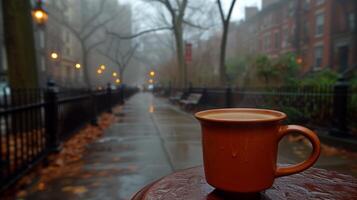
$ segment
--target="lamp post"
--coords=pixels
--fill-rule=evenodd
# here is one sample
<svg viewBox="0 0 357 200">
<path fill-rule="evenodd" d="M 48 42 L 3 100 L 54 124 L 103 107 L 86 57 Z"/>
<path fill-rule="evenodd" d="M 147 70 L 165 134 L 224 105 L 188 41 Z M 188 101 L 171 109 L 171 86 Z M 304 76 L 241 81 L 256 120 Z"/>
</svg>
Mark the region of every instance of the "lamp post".
<svg viewBox="0 0 357 200">
<path fill-rule="evenodd" d="M 49 75 L 45 72 L 47 71 L 46 66 L 47 65 L 49 65 L 47 57 L 46 44 L 46 39 L 45 33 L 46 35 L 45 26 L 48 21 L 48 13 L 44 5 L 44 4 L 43 0 L 36 0 L 35 4 L 31 12 L 33 20 L 37 26 L 35 30 L 36 30 L 36 40 L 38 41 L 36 45 L 38 49 L 39 53 L 38 54 L 37 59 L 40 60 L 39 64 L 39 77 L 46 77 Z M 58 53 L 54 52 L 50 53 L 50 58 L 54 61 L 58 61 L 59 57 Z M 41 80 L 39 81 L 43 83 L 46 80 Z"/>
<path fill-rule="evenodd" d="M 32 14 L 33 18 L 37 25 L 42 26 L 43 26 L 47 23 L 48 19 L 48 14 L 45 8 L 44 7 L 42 0 L 37 0 L 35 5 L 32 11 Z"/>
</svg>

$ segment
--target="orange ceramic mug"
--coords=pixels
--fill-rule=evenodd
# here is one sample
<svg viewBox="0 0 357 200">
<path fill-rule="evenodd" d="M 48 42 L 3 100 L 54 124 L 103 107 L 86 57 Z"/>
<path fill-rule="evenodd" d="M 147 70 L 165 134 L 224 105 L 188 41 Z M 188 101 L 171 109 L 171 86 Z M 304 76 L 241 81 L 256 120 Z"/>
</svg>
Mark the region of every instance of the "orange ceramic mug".
<svg viewBox="0 0 357 200">
<path fill-rule="evenodd" d="M 293 125 L 282 125 L 281 122 L 286 118 L 286 114 L 277 111 L 258 109 L 218 109 L 199 112 L 195 114 L 196 118 L 200 121 L 202 129 L 202 136 L 203 156 L 206 181 L 214 187 L 223 191 L 244 193 L 257 192 L 270 188 L 273 184 L 275 178 L 293 174 L 303 171 L 312 166 L 318 158 L 320 153 L 320 143 L 318 138 L 314 132 L 304 127 Z M 278 144 L 282 137 L 292 132 L 297 132 L 308 138 L 312 144 L 313 151 L 309 158 L 305 161 L 295 165 L 284 167 L 277 167 L 277 160 Z"/>
</svg>

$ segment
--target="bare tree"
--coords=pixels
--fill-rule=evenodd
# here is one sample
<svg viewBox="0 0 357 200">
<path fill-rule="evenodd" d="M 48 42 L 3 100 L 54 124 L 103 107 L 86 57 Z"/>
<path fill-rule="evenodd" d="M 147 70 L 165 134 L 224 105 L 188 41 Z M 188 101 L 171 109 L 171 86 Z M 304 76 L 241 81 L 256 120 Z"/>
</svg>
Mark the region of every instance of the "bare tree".
<svg viewBox="0 0 357 200">
<path fill-rule="evenodd" d="M 91 88 L 90 72 L 89 61 L 89 56 L 91 51 L 99 45 L 105 42 L 106 38 L 104 37 L 100 39 L 93 42 L 92 36 L 93 36 L 101 30 L 103 29 L 103 27 L 111 21 L 114 20 L 118 13 L 113 14 L 112 16 L 108 16 L 104 19 L 102 19 L 105 12 L 105 6 L 106 0 L 101 0 L 99 4 L 99 8 L 90 15 L 83 19 L 81 25 L 76 25 L 68 21 L 65 16 L 59 17 L 50 12 L 49 11 L 49 16 L 53 18 L 57 22 L 61 25 L 66 28 L 76 37 L 80 44 L 81 48 L 82 57 L 83 61 L 84 77 L 86 85 Z M 64 0 L 60 0 L 60 6 L 51 7 L 51 9 L 56 10 L 57 13 L 64 13 L 63 11 L 67 5 Z"/>
<path fill-rule="evenodd" d="M 227 14 L 224 13 L 224 11 L 221 0 L 217 0 L 217 3 L 219 10 L 221 18 L 223 31 L 222 30 L 221 46 L 220 50 L 219 69 L 220 83 L 222 84 L 226 84 L 226 79 L 227 81 L 226 74 L 226 51 L 228 35 L 230 22 L 231 17 L 236 1 L 237 0 L 232 0 Z"/>
<path fill-rule="evenodd" d="M 123 52 L 123 49 L 121 48 L 120 39 L 117 38 L 116 39 L 114 35 L 108 42 L 110 43 L 109 48 L 106 48 L 106 50 L 98 50 L 100 54 L 101 54 L 106 57 L 112 62 L 117 65 L 119 73 L 119 77 L 122 83 L 124 80 L 124 75 L 125 71 L 129 65 L 130 62 L 134 56 L 135 53 L 139 46 L 139 44 L 135 44 L 132 48 L 127 48 L 126 52 Z"/>
<path fill-rule="evenodd" d="M 121 35 L 114 32 L 109 32 L 109 34 L 115 35 L 121 39 L 132 39 L 144 35 L 155 32 L 164 31 L 166 30 L 171 31 L 172 35 L 173 35 L 177 66 L 178 86 L 183 88 L 188 86 L 187 71 L 187 67 L 185 63 L 184 57 L 185 43 L 184 39 L 184 35 L 188 33 L 186 28 L 198 29 L 207 31 L 209 26 L 203 26 L 201 22 L 210 22 L 213 20 L 207 20 L 207 16 L 204 16 L 205 12 L 204 6 L 213 5 L 214 4 L 207 4 L 207 1 L 203 1 L 176 0 L 141 0 L 156 7 L 157 14 L 149 17 L 155 26 L 149 27 L 132 35 Z M 213 11 L 213 6 L 208 6 L 208 8 L 212 8 Z"/>
<path fill-rule="evenodd" d="M 176 55 L 179 72 L 179 81 L 178 85 L 181 87 L 185 87 L 187 85 L 186 68 L 184 58 L 184 47 L 183 30 L 183 26 L 185 22 L 184 18 L 188 3 L 188 0 L 178 0 L 173 2 L 169 0 L 145 0 L 148 2 L 153 3 L 157 3 L 163 6 L 168 12 L 171 18 L 171 22 L 167 24 L 167 26 L 156 28 L 146 30 L 130 36 L 121 36 L 114 33 L 110 33 L 114 35 L 116 34 L 119 38 L 124 39 L 131 39 L 145 34 L 162 30 L 171 30 L 173 34 L 175 39 L 176 51 Z M 166 17 L 163 18 L 166 19 Z"/>
</svg>

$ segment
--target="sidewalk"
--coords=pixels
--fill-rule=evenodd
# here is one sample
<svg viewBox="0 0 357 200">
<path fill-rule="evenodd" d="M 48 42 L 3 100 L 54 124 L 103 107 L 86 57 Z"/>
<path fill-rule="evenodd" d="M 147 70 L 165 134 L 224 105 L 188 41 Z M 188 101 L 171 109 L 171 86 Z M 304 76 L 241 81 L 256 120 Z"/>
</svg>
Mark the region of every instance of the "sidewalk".
<svg viewBox="0 0 357 200">
<path fill-rule="evenodd" d="M 134 193 L 146 184 L 151 182 L 176 170 L 182 169 L 202 164 L 200 138 L 200 127 L 193 117 L 168 104 L 165 100 L 154 98 L 150 93 L 140 93 L 131 98 L 125 105 L 120 115 L 121 121 L 113 125 L 106 132 L 103 138 L 88 147 L 87 156 L 84 158 L 82 172 L 74 177 L 64 177 L 59 180 L 54 181 L 45 191 L 33 193 L 28 199 L 112 199 L 118 200 L 130 198 Z"/>
<path fill-rule="evenodd" d="M 128 199 L 142 187 L 154 180 L 178 170 L 202 164 L 200 127 L 192 115 L 182 111 L 177 107 L 170 104 L 164 99 L 154 97 L 149 93 L 139 93 L 131 98 L 124 106 L 122 112 L 118 114 L 122 120 L 111 126 L 100 140 L 89 146 L 81 168 L 80 172 L 74 176 L 63 177 L 54 181 L 43 190 L 30 195 L 27 199 L 49 199 L 53 200 L 60 199 L 110 199 L 120 200 Z M 310 150 L 306 145 L 289 142 L 283 139 L 279 149 L 279 162 L 286 163 L 294 163 L 304 160 Z M 326 156 L 322 155 L 315 167 L 336 170 L 345 173 L 357 175 L 357 172 L 350 166 L 357 166 L 357 161 L 338 156 Z"/>
</svg>

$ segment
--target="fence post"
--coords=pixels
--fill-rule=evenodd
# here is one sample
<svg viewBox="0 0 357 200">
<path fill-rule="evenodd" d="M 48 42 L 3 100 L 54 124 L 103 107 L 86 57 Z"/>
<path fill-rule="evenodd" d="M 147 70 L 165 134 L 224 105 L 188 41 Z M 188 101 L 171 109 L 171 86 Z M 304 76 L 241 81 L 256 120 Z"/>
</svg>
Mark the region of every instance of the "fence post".
<svg viewBox="0 0 357 200">
<path fill-rule="evenodd" d="M 227 89 L 226 87 L 225 97 L 226 103 L 226 107 L 228 108 L 232 107 L 232 89 L 233 88 L 229 87 Z"/>
<path fill-rule="evenodd" d="M 112 92 L 111 85 L 109 82 L 107 85 L 107 111 L 108 113 L 112 113 Z"/>
<path fill-rule="evenodd" d="M 332 124 L 333 126 L 330 132 L 331 135 L 344 137 L 349 136 L 349 131 L 347 125 L 347 113 L 348 95 L 349 85 L 347 81 L 343 78 L 340 78 L 334 87 L 333 106 L 333 120 Z"/>
<path fill-rule="evenodd" d="M 45 111 L 45 126 L 47 143 L 47 149 L 51 152 L 58 152 L 60 149 L 60 145 L 61 143 L 58 130 L 59 113 L 58 110 L 59 105 L 58 104 L 58 89 L 54 82 L 48 82 L 47 86 L 48 86 L 45 92 L 45 104 L 46 102 Z"/>
<path fill-rule="evenodd" d="M 99 125 L 97 123 L 97 107 L 96 96 L 95 91 L 90 90 L 91 99 L 92 111 L 92 117 L 91 124 L 95 126 Z"/>
</svg>

